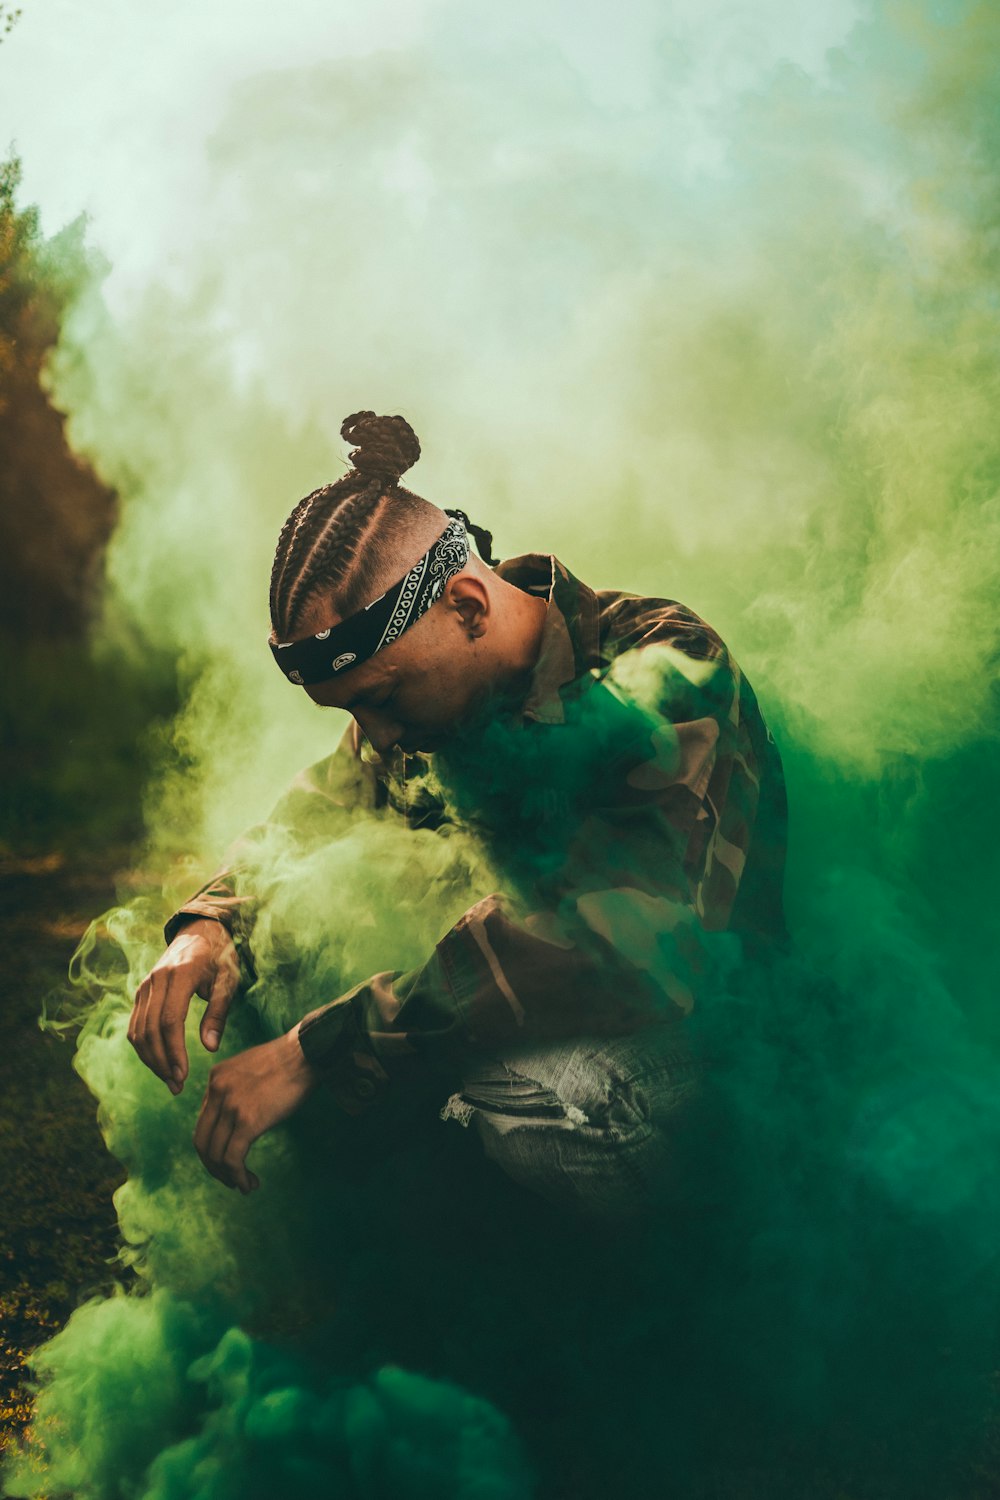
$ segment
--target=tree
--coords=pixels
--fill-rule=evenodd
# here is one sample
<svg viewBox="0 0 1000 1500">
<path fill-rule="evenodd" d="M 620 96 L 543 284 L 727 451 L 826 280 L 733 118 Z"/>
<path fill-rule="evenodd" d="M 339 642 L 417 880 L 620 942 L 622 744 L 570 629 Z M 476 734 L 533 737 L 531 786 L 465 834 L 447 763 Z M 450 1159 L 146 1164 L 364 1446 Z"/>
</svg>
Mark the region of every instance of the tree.
<svg viewBox="0 0 1000 1500">
<path fill-rule="evenodd" d="M 56 639 L 78 633 L 84 627 L 98 584 L 103 553 L 116 518 L 116 498 L 72 452 L 66 439 L 64 415 L 53 406 L 44 384 L 45 361 L 57 343 L 64 315 L 91 271 L 83 241 L 82 218 L 47 241 L 42 237 L 36 208 L 18 209 L 16 199 L 21 177 L 21 161 L 14 155 L 0 164 L 0 629 L 9 634 Z"/>
<path fill-rule="evenodd" d="M 0 42 L 9 33 L 23 13 L 20 8 L 14 10 L 4 4 L 0 4 Z"/>
</svg>

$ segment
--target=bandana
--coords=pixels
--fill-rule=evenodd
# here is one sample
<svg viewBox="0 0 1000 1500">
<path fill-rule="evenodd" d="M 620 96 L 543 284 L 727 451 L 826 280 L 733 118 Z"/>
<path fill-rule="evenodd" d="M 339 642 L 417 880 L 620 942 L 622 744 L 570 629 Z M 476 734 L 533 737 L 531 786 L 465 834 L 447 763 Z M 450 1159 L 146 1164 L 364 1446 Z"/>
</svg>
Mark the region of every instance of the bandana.
<svg viewBox="0 0 1000 1500">
<path fill-rule="evenodd" d="M 303 639 L 269 647 L 279 667 L 289 680 L 302 686 L 325 681 L 363 662 L 394 641 L 421 617 L 441 595 L 448 580 L 467 566 L 471 549 L 464 523 L 456 517 L 451 520 L 443 533 L 399 581 L 365 607 L 329 629 Z"/>
</svg>

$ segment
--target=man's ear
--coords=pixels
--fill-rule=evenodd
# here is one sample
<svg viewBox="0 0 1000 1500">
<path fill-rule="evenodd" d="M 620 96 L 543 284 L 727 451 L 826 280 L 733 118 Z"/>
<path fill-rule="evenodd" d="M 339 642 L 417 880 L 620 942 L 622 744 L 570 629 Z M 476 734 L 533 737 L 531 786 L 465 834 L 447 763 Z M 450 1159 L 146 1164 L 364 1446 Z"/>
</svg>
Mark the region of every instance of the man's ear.
<svg viewBox="0 0 1000 1500">
<path fill-rule="evenodd" d="M 486 586 L 474 573 L 465 573 L 454 576 L 447 585 L 448 602 L 460 617 L 463 629 L 471 639 L 482 637 L 486 632 L 490 610 L 490 597 Z"/>
</svg>

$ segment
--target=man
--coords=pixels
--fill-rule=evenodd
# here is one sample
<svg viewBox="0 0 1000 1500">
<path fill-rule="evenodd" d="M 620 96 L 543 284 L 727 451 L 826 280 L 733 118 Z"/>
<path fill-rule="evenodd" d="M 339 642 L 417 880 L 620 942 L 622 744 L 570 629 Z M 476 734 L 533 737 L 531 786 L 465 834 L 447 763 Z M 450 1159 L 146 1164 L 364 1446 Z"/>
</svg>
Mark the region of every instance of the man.
<svg viewBox="0 0 1000 1500">
<path fill-rule="evenodd" d="M 306 1016 L 284 1035 L 214 1066 L 194 1138 L 203 1163 L 221 1181 L 246 1193 L 260 1185 L 245 1159 L 254 1140 L 292 1113 L 321 1081 L 349 1114 L 373 1108 L 385 1091 L 439 1078 L 445 1119 L 474 1124 L 488 1154 L 517 1182 L 579 1212 L 615 1217 L 644 1213 L 669 1174 L 671 1128 L 694 1079 L 682 1025 L 706 969 L 701 934 L 727 928 L 740 934 L 751 957 L 784 939 L 781 899 L 787 809 L 780 760 L 749 685 L 716 633 L 682 604 L 585 587 L 555 557 L 533 554 L 495 564 L 489 533 L 401 488 L 398 477 L 420 454 L 416 437 L 404 419 L 361 412 L 345 420 L 341 435 L 356 443 L 349 474 L 300 501 L 281 531 L 271 579 L 272 653 L 286 676 L 321 706 L 348 709 L 355 721 L 333 756 L 302 776 L 290 796 L 337 809 L 386 808 L 413 826 L 474 829 L 505 879 L 503 891 L 483 892 L 416 971 L 381 973 Z M 183 1023 L 194 992 L 208 1001 L 200 1036 L 215 1051 L 244 966 L 251 977 L 255 895 L 240 888 L 237 865 L 204 886 L 167 925 L 168 949 L 138 989 L 128 1034 L 142 1059 L 178 1094 L 187 1074 Z M 433 766 L 432 791 L 416 806 L 405 790 L 405 770 Z M 488 560 L 470 552 L 471 531 Z"/>
</svg>

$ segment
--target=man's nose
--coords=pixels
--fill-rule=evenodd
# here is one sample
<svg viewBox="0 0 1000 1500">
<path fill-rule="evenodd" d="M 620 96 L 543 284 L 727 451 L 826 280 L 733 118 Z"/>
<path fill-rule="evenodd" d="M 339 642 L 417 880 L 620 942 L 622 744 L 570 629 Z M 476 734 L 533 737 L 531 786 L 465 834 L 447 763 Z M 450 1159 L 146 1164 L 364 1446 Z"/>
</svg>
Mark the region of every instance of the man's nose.
<svg viewBox="0 0 1000 1500">
<path fill-rule="evenodd" d="M 374 750 L 381 755 L 395 745 L 402 731 L 402 726 L 390 718 L 379 714 L 371 709 L 363 710 L 359 709 L 354 712 L 354 716 L 362 731 Z"/>
</svg>

